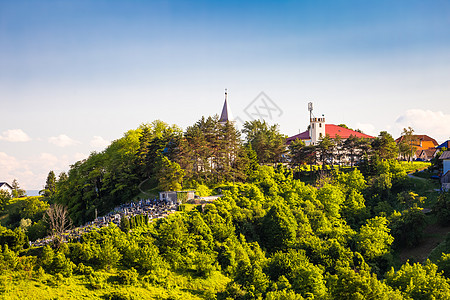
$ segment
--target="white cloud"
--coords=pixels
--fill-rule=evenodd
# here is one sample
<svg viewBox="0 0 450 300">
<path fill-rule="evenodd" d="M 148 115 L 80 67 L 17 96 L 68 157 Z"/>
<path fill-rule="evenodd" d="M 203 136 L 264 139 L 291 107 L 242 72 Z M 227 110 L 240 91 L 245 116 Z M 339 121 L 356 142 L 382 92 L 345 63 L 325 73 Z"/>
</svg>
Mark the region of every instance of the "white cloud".
<svg viewBox="0 0 450 300">
<path fill-rule="evenodd" d="M 50 137 L 48 140 L 50 143 L 55 145 L 59 147 L 63 147 L 72 146 L 80 143 L 80 142 L 75 140 L 64 134 L 60 134 L 59 136 L 54 137 Z"/>
<path fill-rule="evenodd" d="M 21 187 L 25 189 L 34 190 L 42 189 L 45 183 L 49 171 L 53 170 L 57 176 L 62 172 L 67 172 L 72 164 L 77 161 L 88 157 L 88 155 L 79 153 L 68 155 L 60 155 L 60 156 L 49 153 L 43 153 L 22 159 L 0 152 L 0 181 L 4 181 L 11 183 L 13 179 L 17 179 Z"/>
<path fill-rule="evenodd" d="M 0 134 L 0 140 L 4 140 L 10 142 L 26 142 L 31 140 L 31 139 L 23 130 L 19 129 L 11 129 L 3 132 L 1 136 Z"/>
<path fill-rule="evenodd" d="M 90 146 L 97 148 L 106 148 L 110 143 L 110 141 L 105 140 L 103 137 L 99 136 L 94 136 L 92 140 L 90 142 Z"/>
<path fill-rule="evenodd" d="M 356 129 L 359 129 L 366 134 L 373 136 L 377 136 L 378 134 L 374 125 L 373 124 L 365 123 L 357 123 L 356 125 Z"/>
<path fill-rule="evenodd" d="M 435 139 L 440 142 L 450 139 L 450 114 L 446 114 L 441 111 L 436 111 L 417 109 L 409 109 L 396 120 L 396 125 L 399 131 L 409 126 L 414 129 L 415 134 L 425 134 Z"/>
</svg>

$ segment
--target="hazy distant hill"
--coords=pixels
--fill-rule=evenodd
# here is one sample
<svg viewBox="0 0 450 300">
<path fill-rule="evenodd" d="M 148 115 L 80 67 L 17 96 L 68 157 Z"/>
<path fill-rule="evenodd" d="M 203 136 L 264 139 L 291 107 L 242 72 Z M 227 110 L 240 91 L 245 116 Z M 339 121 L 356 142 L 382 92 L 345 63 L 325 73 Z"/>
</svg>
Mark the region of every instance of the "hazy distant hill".
<svg viewBox="0 0 450 300">
<path fill-rule="evenodd" d="M 26 190 L 27 197 L 28 196 L 38 196 L 39 194 L 39 190 Z"/>
</svg>

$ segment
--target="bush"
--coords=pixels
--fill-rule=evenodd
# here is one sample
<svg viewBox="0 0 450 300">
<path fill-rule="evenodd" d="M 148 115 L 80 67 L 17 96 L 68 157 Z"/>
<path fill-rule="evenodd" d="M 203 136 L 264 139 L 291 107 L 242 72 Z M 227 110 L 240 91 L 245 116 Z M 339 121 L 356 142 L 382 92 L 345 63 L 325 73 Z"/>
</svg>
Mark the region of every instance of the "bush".
<svg viewBox="0 0 450 300">
<path fill-rule="evenodd" d="M 110 293 L 106 295 L 105 294 L 105 299 L 110 300 L 131 300 L 135 299 L 135 297 L 125 291 L 114 291 Z"/>
<path fill-rule="evenodd" d="M 445 192 L 440 195 L 436 203 L 433 208 L 433 211 L 435 211 L 438 221 L 440 224 L 445 226 L 450 224 L 450 192 Z"/>
<path fill-rule="evenodd" d="M 138 275 L 137 271 L 133 268 L 132 268 L 128 270 L 121 270 L 115 278 L 117 278 L 114 280 L 120 284 L 127 285 L 132 285 L 137 283 L 138 281 Z"/>
<path fill-rule="evenodd" d="M 424 229 L 426 225 L 426 218 L 424 214 L 420 209 L 416 208 L 412 208 L 402 212 L 401 214 L 397 213 L 392 214 L 390 218 L 391 226 L 390 224 L 391 233 L 394 238 L 394 245 L 397 247 L 413 246 L 418 244 L 422 239 L 424 233 Z"/>
<path fill-rule="evenodd" d="M 85 266 L 83 263 L 79 263 L 77 267 L 73 270 L 78 274 L 83 275 L 90 275 L 94 274 L 94 269 L 90 266 Z"/>
<path fill-rule="evenodd" d="M 106 280 L 105 276 L 102 275 L 97 273 L 94 273 L 87 276 L 89 282 L 89 286 L 93 289 L 102 289 L 106 287 Z"/>
</svg>

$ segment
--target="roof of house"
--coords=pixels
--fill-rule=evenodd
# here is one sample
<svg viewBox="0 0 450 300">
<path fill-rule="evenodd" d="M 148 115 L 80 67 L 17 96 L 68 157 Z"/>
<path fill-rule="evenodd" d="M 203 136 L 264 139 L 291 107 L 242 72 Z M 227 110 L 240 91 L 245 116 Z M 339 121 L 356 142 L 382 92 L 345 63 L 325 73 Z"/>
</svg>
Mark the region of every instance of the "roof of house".
<svg viewBox="0 0 450 300">
<path fill-rule="evenodd" d="M 436 147 L 437 148 L 444 148 L 444 147 L 448 149 L 450 148 L 450 140 L 448 140 Z"/>
<path fill-rule="evenodd" d="M 373 138 L 375 137 L 349 129 L 337 125 L 331 124 L 326 124 L 325 127 L 325 133 L 329 135 L 332 139 L 333 138 L 337 135 L 342 138 L 345 139 L 349 138 L 350 136 L 354 136 L 360 138 Z"/>
<path fill-rule="evenodd" d="M 11 190 L 14 189 L 10 186 L 12 185 L 10 185 L 6 182 L 0 182 L 0 188 L 4 185 L 5 185 L 11 189 Z"/>
<path fill-rule="evenodd" d="M 431 149 L 426 149 L 418 150 L 414 153 L 416 153 L 416 157 L 420 157 L 422 154 L 428 157 L 429 158 L 434 156 L 437 151 L 437 149 L 435 148 L 429 148 Z"/>
<path fill-rule="evenodd" d="M 441 159 L 450 159 L 450 151 L 444 151 L 440 157 L 438 158 Z"/>
<path fill-rule="evenodd" d="M 289 137 L 286 139 L 286 143 L 289 144 L 293 141 L 297 139 L 301 140 L 305 140 L 310 139 L 309 130 L 305 131 L 296 135 Z"/>
<path fill-rule="evenodd" d="M 433 146 L 431 147 L 434 147 L 438 145 L 437 141 L 436 140 L 432 138 L 427 135 L 412 135 L 413 139 L 413 141 L 424 142 L 432 142 Z M 406 137 L 406 136 L 401 135 L 403 136 L 401 136 L 395 140 L 398 143 L 402 142 Z"/>
<path fill-rule="evenodd" d="M 331 124 L 325 124 L 325 134 L 328 134 L 331 138 L 335 138 L 337 134 L 340 138 L 345 139 L 349 138 L 350 136 L 354 136 L 360 138 L 373 138 L 375 137 L 369 135 L 348 129 L 345 128 L 337 125 Z M 286 143 L 289 144 L 293 141 L 297 139 L 303 140 L 307 140 L 311 138 L 308 130 L 293 136 L 289 137 L 286 139 Z"/>
</svg>

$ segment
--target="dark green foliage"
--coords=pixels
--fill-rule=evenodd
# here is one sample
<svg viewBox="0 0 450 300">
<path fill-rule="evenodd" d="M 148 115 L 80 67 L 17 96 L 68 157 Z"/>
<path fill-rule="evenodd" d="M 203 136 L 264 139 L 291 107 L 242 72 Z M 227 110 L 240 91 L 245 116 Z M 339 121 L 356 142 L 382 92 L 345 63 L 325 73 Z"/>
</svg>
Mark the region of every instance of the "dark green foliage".
<svg viewBox="0 0 450 300">
<path fill-rule="evenodd" d="M 46 236 L 48 232 L 48 227 L 47 223 L 42 220 L 39 220 L 39 221 L 32 224 L 31 226 L 27 227 L 27 229 L 26 233 L 30 241 L 34 241 L 40 238 L 42 238 Z"/>
<path fill-rule="evenodd" d="M 28 246 L 29 241 L 28 238 L 21 228 L 16 228 L 13 230 L 0 226 L 0 245 L 5 246 L 3 245 L 8 245 L 8 247 L 14 251 L 17 251 Z"/>
<path fill-rule="evenodd" d="M 54 172 L 52 171 L 50 171 L 47 177 L 46 182 L 44 189 L 39 193 L 45 197 L 50 198 L 56 193 L 57 184 L 57 180 Z"/>
<path fill-rule="evenodd" d="M 133 295 L 127 292 L 123 291 L 113 291 L 104 296 L 105 300 L 133 300 L 137 298 L 133 296 Z"/>
<path fill-rule="evenodd" d="M 8 204 L 11 199 L 11 197 L 10 193 L 4 190 L 0 190 L 0 211 L 4 209 L 4 207 Z"/>
<path fill-rule="evenodd" d="M 129 232 L 131 228 L 130 219 L 127 217 L 122 217 L 120 221 L 120 228 L 123 232 L 127 233 Z"/>
<path fill-rule="evenodd" d="M 438 221 L 441 225 L 449 225 L 450 223 L 450 192 L 443 192 L 445 193 L 441 193 L 435 205 L 434 204 L 433 210 L 435 213 L 437 217 Z"/>
<path fill-rule="evenodd" d="M 393 159 L 397 158 L 399 150 L 397 145 L 395 141 L 391 135 L 387 132 L 385 131 L 381 131 L 383 132 L 380 132 L 379 136 L 372 141 L 371 145 L 376 154 L 382 159 Z"/>
<path fill-rule="evenodd" d="M 400 213 L 395 213 L 390 216 L 390 226 L 392 235 L 395 239 L 394 245 L 397 247 L 411 247 L 419 244 L 422 239 L 424 229 L 427 223 L 425 217 L 424 213 L 418 208 L 411 208 Z"/>
<path fill-rule="evenodd" d="M 117 276 L 115 276 L 115 281 L 119 283 L 119 284 L 128 285 L 132 285 L 137 283 L 138 281 L 138 275 L 137 271 L 133 268 L 128 269 L 130 270 L 122 270 L 118 272 Z"/>
<path fill-rule="evenodd" d="M 45 199 L 41 196 L 36 196 L 32 197 L 28 197 L 20 198 L 13 206 L 9 208 L 9 213 L 8 224 L 13 227 L 19 226 L 20 220 L 25 219 L 29 219 L 33 222 L 39 222 L 42 218 L 45 212 L 49 207 L 49 205 Z"/>
<path fill-rule="evenodd" d="M 271 253 L 279 250 L 286 250 L 295 243 L 296 233 L 298 225 L 290 209 L 281 203 L 272 206 L 262 220 L 261 229 L 261 237 L 262 243 Z"/>
<path fill-rule="evenodd" d="M 41 256 L 39 260 L 40 266 L 47 272 L 54 275 L 59 273 L 65 277 L 70 277 L 75 267 L 74 263 L 70 259 L 66 257 L 64 247 L 55 252 L 52 248 L 48 246 L 44 246 Z"/>
</svg>

